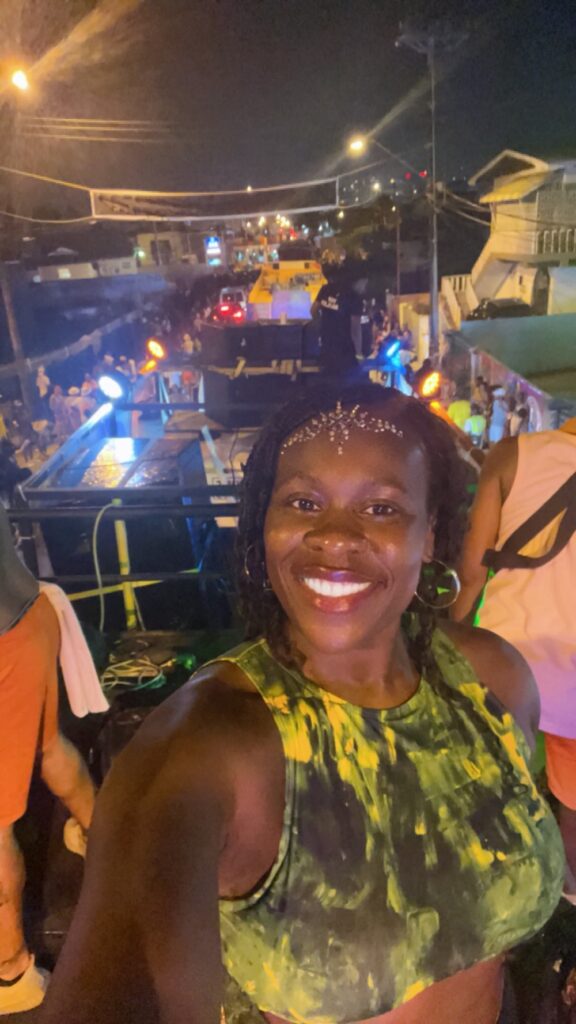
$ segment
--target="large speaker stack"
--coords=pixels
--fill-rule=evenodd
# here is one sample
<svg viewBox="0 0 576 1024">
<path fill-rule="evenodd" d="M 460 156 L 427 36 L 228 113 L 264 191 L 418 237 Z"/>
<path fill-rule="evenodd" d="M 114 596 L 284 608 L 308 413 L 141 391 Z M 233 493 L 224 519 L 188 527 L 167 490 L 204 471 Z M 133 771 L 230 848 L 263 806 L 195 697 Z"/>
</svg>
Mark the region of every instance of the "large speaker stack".
<svg viewBox="0 0 576 1024">
<path fill-rule="evenodd" d="M 205 406 L 208 417 L 228 428 L 258 426 L 264 421 L 273 409 L 294 396 L 301 385 L 299 381 L 301 365 L 314 346 L 310 341 L 310 324 L 299 322 L 286 324 L 270 323 L 248 323 L 240 325 L 205 324 L 202 330 L 202 358 Z"/>
</svg>

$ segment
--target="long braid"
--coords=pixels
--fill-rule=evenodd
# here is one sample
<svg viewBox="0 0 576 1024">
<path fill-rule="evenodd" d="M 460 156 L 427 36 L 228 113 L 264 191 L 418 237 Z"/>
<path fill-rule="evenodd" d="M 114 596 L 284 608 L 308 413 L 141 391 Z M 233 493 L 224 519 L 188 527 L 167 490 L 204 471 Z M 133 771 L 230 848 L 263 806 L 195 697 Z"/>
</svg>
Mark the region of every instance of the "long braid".
<svg viewBox="0 0 576 1024">
<path fill-rule="evenodd" d="M 331 410 L 339 399 L 345 408 L 359 403 L 362 408 L 378 407 L 424 450 L 428 461 L 430 482 L 429 509 L 435 520 L 435 542 L 434 557 L 454 566 L 460 551 L 466 524 L 465 465 L 459 457 L 451 429 L 418 401 L 372 383 L 308 389 L 299 399 L 281 408 L 262 429 L 247 462 L 241 492 L 241 503 L 236 551 L 238 588 L 241 613 L 245 623 L 247 639 L 262 634 L 282 661 L 293 661 L 287 644 L 285 615 L 275 595 L 266 587 L 267 577 L 265 565 L 264 524 L 275 478 L 278 459 L 282 444 L 300 425 L 321 412 Z M 433 681 L 438 671 L 432 654 L 431 642 L 436 622 L 435 613 L 414 600 L 409 610 L 411 626 L 406 632 L 410 655 L 418 669 Z"/>
</svg>

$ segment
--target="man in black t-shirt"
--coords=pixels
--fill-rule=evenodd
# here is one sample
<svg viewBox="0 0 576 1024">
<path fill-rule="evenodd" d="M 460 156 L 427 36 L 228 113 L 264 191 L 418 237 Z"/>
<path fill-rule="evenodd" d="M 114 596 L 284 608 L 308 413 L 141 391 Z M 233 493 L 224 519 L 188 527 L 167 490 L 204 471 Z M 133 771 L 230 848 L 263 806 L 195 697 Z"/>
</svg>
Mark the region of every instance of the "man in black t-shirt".
<svg viewBox="0 0 576 1024">
<path fill-rule="evenodd" d="M 354 332 L 360 330 L 360 319 L 362 311 L 362 299 L 353 289 L 344 271 L 340 268 L 328 268 L 325 272 L 329 282 L 321 288 L 312 307 L 312 315 L 320 315 L 320 365 L 323 372 L 332 376 L 345 375 L 356 369 L 357 365 L 354 337 Z"/>
</svg>

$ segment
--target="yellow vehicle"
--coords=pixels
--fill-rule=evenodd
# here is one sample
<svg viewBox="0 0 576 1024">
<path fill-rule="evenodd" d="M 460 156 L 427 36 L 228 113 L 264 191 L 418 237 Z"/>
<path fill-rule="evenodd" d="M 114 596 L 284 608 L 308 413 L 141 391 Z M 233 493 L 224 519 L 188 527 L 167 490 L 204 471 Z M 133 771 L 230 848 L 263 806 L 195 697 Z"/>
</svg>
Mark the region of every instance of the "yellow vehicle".
<svg viewBox="0 0 576 1024">
<path fill-rule="evenodd" d="M 264 264 L 261 271 L 248 296 L 247 319 L 251 321 L 260 320 L 272 321 L 305 320 L 310 319 L 312 305 L 321 287 L 326 283 L 320 262 L 313 258 L 311 251 L 306 244 L 288 244 L 279 246 L 278 261 Z"/>
</svg>

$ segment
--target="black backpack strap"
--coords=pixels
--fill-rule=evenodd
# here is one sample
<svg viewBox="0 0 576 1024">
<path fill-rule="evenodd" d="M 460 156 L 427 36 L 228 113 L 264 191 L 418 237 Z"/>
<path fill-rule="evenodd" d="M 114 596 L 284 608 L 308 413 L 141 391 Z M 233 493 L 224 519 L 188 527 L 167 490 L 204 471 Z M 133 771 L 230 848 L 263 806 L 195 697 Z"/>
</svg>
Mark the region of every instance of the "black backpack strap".
<svg viewBox="0 0 576 1024">
<path fill-rule="evenodd" d="M 566 546 L 576 529 L 576 471 L 568 479 L 550 498 L 511 535 L 499 550 L 489 549 L 485 553 L 481 563 L 496 572 L 503 568 L 510 569 L 526 568 L 533 569 L 549 563 Z M 563 510 L 564 515 L 559 526 L 554 542 L 547 553 L 538 557 L 527 556 L 519 554 L 522 548 L 555 519 Z"/>
</svg>

